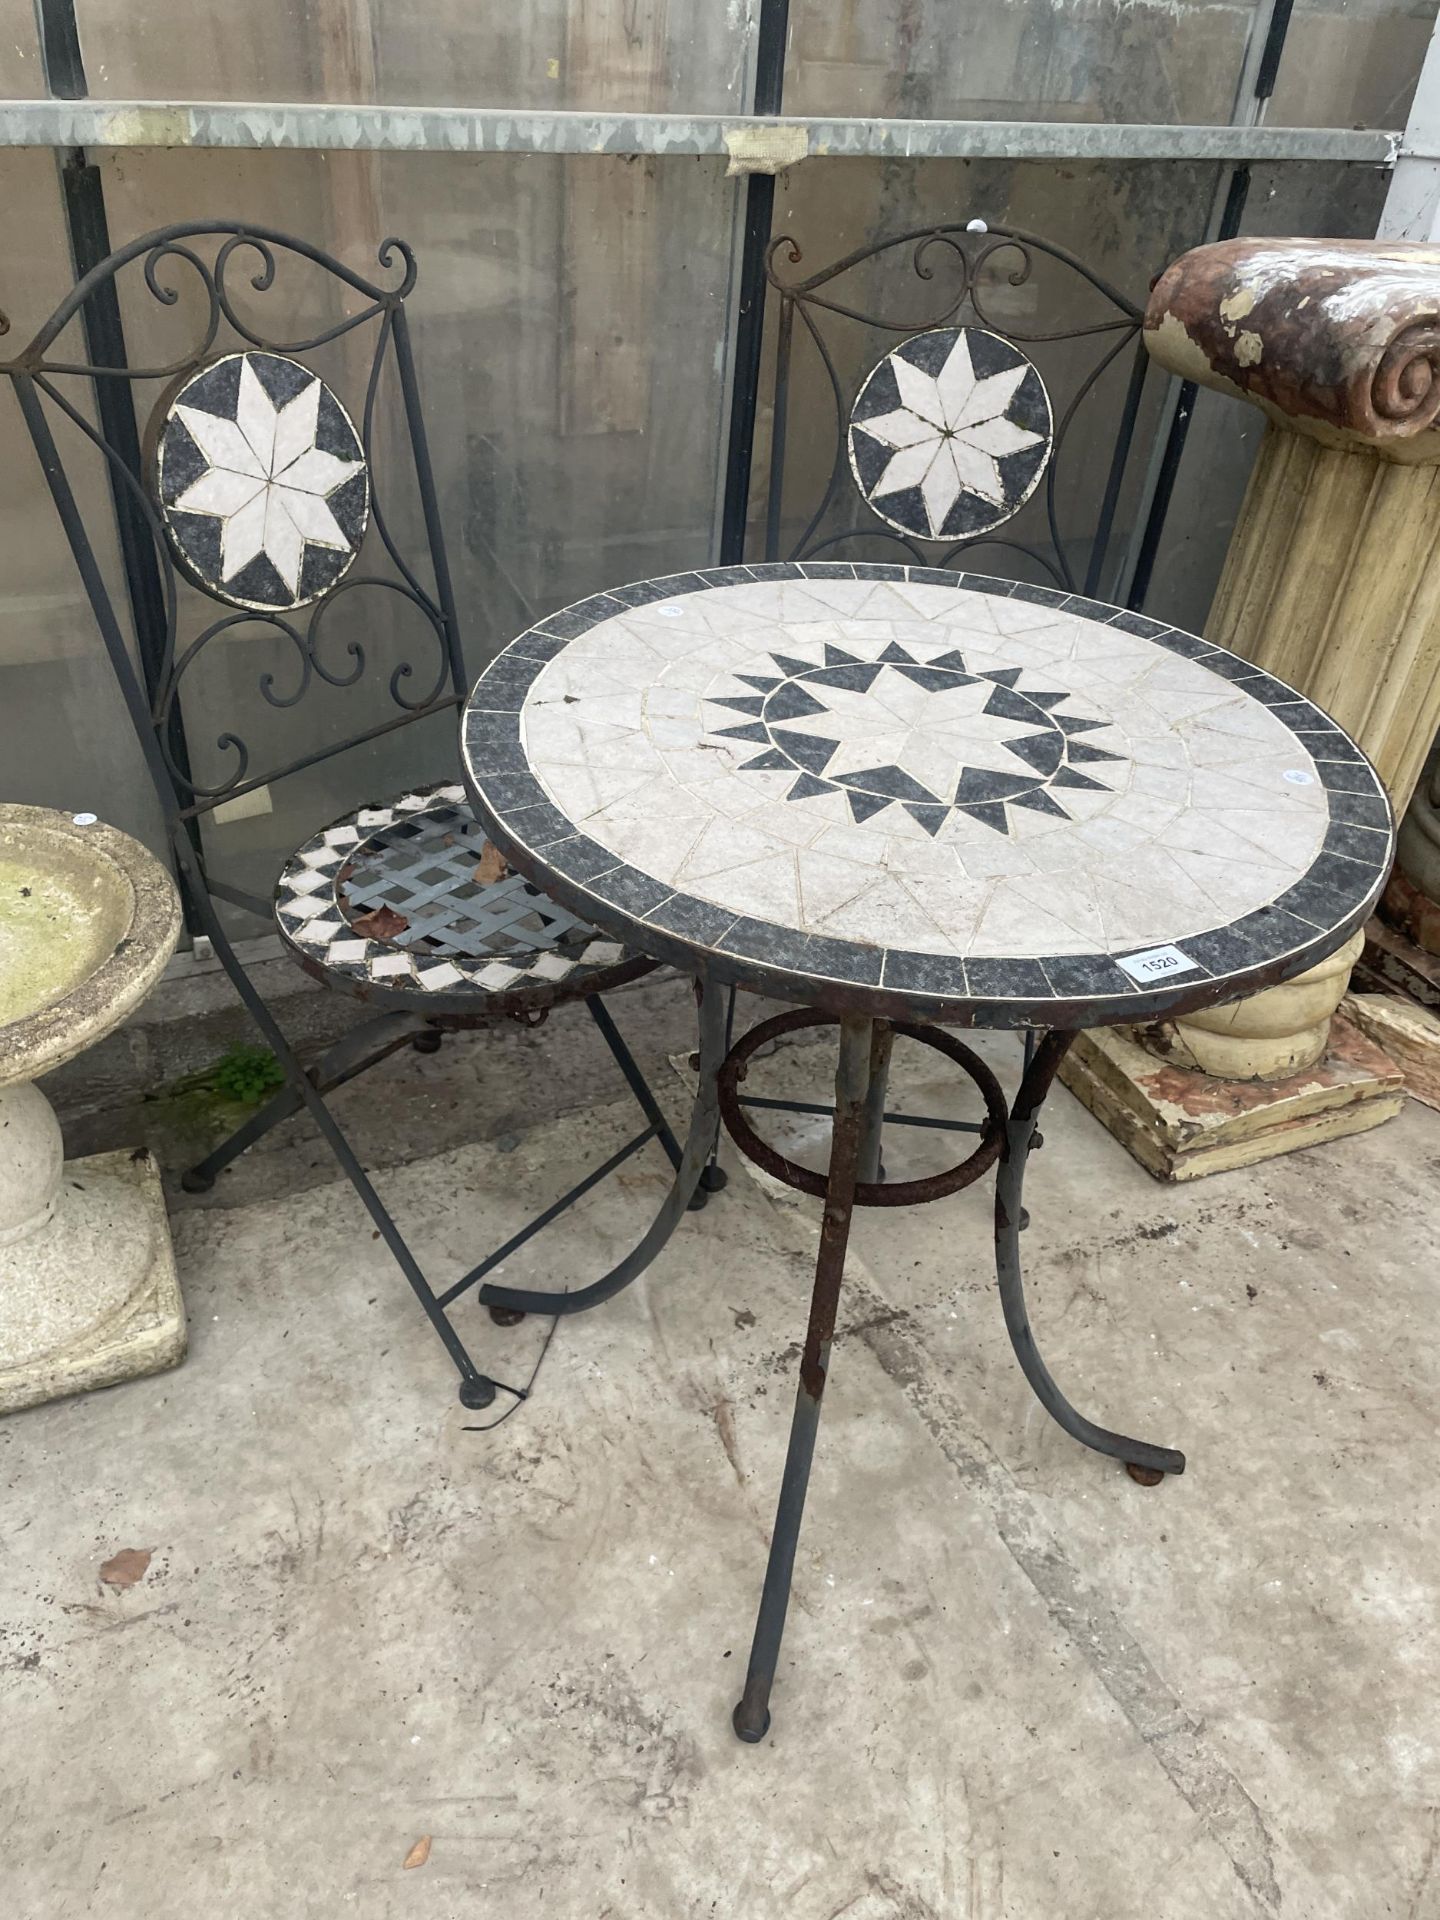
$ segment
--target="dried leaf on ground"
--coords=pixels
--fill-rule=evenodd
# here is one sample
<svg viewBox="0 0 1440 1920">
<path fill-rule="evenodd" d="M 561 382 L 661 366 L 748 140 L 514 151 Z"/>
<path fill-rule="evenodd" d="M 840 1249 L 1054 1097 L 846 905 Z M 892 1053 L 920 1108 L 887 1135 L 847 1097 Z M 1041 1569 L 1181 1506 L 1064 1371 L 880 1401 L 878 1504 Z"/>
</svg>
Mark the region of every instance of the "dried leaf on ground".
<svg viewBox="0 0 1440 1920">
<path fill-rule="evenodd" d="M 382 906 L 352 919 L 350 923 L 353 931 L 365 938 L 380 940 L 393 939 L 408 929 L 408 919 L 387 906 Z"/>
<path fill-rule="evenodd" d="M 506 877 L 510 869 L 499 849 L 486 839 L 480 860 L 474 872 L 476 883 L 487 886 L 495 884 Z"/>
<path fill-rule="evenodd" d="M 116 1588 L 125 1589 L 138 1583 L 145 1575 L 152 1559 L 153 1549 L 126 1548 L 119 1551 L 102 1565 L 99 1576 L 102 1583 Z"/>
<path fill-rule="evenodd" d="M 417 1839 L 406 1855 L 402 1864 L 405 1870 L 423 1867 L 429 1859 L 432 1843 L 432 1836 L 426 1834 Z"/>
</svg>

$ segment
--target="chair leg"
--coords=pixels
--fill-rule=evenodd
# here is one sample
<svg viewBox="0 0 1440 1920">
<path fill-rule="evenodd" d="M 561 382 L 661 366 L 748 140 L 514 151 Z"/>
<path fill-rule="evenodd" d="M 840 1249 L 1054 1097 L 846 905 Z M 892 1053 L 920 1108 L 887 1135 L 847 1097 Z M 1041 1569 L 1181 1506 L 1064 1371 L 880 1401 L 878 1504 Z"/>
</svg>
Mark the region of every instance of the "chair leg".
<svg viewBox="0 0 1440 1920">
<path fill-rule="evenodd" d="M 586 1007 L 620 1068 L 635 1099 L 650 1124 L 659 1143 L 677 1172 L 682 1162 L 682 1152 L 649 1085 L 599 995 L 586 996 Z M 689 1203 L 689 1211 L 699 1211 L 706 1205 L 708 1193 L 724 1185 L 725 1176 L 712 1160 L 704 1170 Z M 712 1171 L 720 1176 L 718 1181 L 707 1183 L 705 1174 Z"/>
<path fill-rule="evenodd" d="M 471 1410 L 481 1410 L 493 1401 L 497 1384 L 476 1367 L 396 1225 L 314 1083 L 310 1080 L 290 1043 L 239 962 L 205 886 L 183 826 L 176 822 L 172 828 L 172 846 L 179 874 L 211 943 L 246 1009 L 275 1054 L 406 1279 L 460 1376 L 460 1402 Z"/>
<path fill-rule="evenodd" d="M 186 1193 L 199 1194 L 211 1191 L 219 1173 L 273 1128 L 300 1111 L 304 1103 L 302 1095 L 288 1084 L 261 1107 L 240 1127 L 203 1159 L 182 1172 L 179 1183 Z"/>
<path fill-rule="evenodd" d="M 482 1305 L 529 1313 L 567 1315 L 583 1311 L 613 1297 L 644 1272 L 672 1236 L 715 1145 L 720 1125 L 717 1076 L 726 1051 L 724 1008 L 719 988 L 704 982 L 700 997 L 700 1069 L 696 1099 L 681 1161 L 670 1192 L 643 1238 L 610 1272 L 585 1287 L 565 1293 L 535 1291 L 485 1284 L 477 1295 Z M 639 1142 L 631 1142 L 616 1158 L 624 1157 Z M 593 1184 L 609 1167 L 590 1177 L 586 1185 Z"/>
<path fill-rule="evenodd" d="M 585 1006 L 621 1071 L 634 1098 L 644 1114 L 673 1167 L 677 1170 L 681 1163 L 681 1150 L 648 1083 L 599 995 L 593 994 L 585 997 Z"/>
<path fill-rule="evenodd" d="M 351 1031 L 325 1053 L 307 1077 L 320 1094 L 328 1094 L 409 1043 L 414 1044 L 431 1031 L 416 1015 L 398 1013 L 382 1015 Z M 282 1089 L 206 1157 L 181 1175 L 181 1187 L 190 1194 L 211 1190 L 218 1174 L 273 1128 L 299 1111 L 304 1104 L 303 1095 L 291 1084 Z"/>
</svg>

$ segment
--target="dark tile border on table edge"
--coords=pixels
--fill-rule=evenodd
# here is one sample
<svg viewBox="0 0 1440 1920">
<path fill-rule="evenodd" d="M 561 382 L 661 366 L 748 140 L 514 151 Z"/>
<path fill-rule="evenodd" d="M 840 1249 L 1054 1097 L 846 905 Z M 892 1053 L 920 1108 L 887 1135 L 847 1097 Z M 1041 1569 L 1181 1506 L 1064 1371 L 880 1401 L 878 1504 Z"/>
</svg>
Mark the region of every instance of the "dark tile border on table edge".
<svg viewBox="0 0 1440 1920">
<path fill-rule="evenodd" d="M 1172 626 L 1080 595 L 981 575 L 897 563 L 775 562 L 688 571 L 595 594 L 542 618 L 505 647 L 478 676 L 461 715 L 462 767 L 472 804 L 511 863 L 535 884 L 606 932 L 688 972 L 827 1010 L 903 1018 L 921 1014 L 947 1025 L 1001 1029 L 1123 1024 L 1196 1011 L 1293 978 L 1337 950 L 1367 920 L 1384 886 L 1393 856 L 1395 825 L 1388 798 L 1367 759 L 1338 725 L 1308 698 L 1240 656 Z M 572 640 L 602 621 L 655 602 L 723 586 L 782 579 L 894 580 L 967 589 L 1097 618 L 1097 609 L 1112 614 L 1105 623 L 1210 668 L 1273 710 L 1293 706 L 1308 710 L 1304 727 L 1277 713 L 1310 755 L 1334 806 L 1323 848 L 1299 883 L 1236 922 L 1171 942 L 1202 971 L 1185 985 L 1147 990 L 1129 982 L 1111 955 L 969 958 L 868 947 L 755 920 L 666 887 L 597 844 L 557 811 L 525 761 L 519 742 L 519 712 L 533 678 Z M 1383 839 L 1385 857 L 1357 905 L 1330 927 L 1318 927 L 1300 915 L 1318 868 L 1362 867 L 1331 844 L 1357 830 Z M 1237 968 L 1226 957 L 1241 957 L 1275 914 L 1290 922 L 1299 944 Z M 556 815 L 575 831 L 531 845 L 510 829 L 526 814 L 542 831 Z M 972 990 L 971 972 L 989 981 L 998 975 L 1026 981 L 1018 995 Z M 504 687 L 507 705 L 480 709 L 472 704 L 481 686 Z M 473 775 L 469 753 L 478 733 L 489 772 L 483 784 Z M 848 978 L 813 967 L 847 961 Z M 670 909 L 668 919 L 695 925 L 693 937 L 657 916 Z M 1327 737 L 1340 743 L 1331 760 L 1318 757 Z M 557 849 L 569 844 L 566 868 L 550 864 Z M 781 951 L 795 955 L 790 965 L 773 963 Z M 1080 990 L 1087 973 L 1100 991 Z M 488 789 L 507 815 L 485 803 Z"/>
</svg>

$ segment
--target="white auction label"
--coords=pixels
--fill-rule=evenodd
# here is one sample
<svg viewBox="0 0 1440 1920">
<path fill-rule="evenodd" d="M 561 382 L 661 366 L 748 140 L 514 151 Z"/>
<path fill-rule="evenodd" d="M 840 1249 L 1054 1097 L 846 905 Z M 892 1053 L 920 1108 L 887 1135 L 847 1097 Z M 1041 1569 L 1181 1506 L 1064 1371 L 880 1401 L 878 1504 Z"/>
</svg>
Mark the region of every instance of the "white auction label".
<svg viewBox="0 0 1440 1920">
<path fill-rule="evenodd" d="M 1194 969 L 1198 964 L 1172 945 L 1153 948 L 1127 957 L 1117 959 L 1117 963 L 1134 981 L 1147 983 Z"/>
</svg>

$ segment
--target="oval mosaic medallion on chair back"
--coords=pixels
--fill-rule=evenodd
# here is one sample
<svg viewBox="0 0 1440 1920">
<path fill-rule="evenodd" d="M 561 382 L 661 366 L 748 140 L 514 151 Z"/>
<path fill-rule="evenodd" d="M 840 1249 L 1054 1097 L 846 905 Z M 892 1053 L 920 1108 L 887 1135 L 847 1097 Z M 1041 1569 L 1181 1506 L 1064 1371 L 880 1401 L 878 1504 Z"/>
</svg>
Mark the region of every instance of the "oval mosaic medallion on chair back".
<svg viewBox="0 0 1440 1920">
<path fill-rule="evenodd" d="M 991 332 L 970 328 L 945 328 L 921 332 L 887 354 L 868 375 L 851 409 L 848 437 L 849 458 L 856 485 L 875 513 L 890 525 L 927 541 L 972 539 L 1013 516 L 1035 490 L 1052 450 L 1052 421 L 1049 397 L 1035 366 L 1017 348 Z"/>
<path fill-rule="evenodd" d="M 358 270 L 302 238 L 241 223 L 191 221 L 122 245 L 83 278 L 14 360 L 2 361 L 47 472 L 98 623 L 169 818 L 185 825 L 192 857 L 204 862 L 216 842 L 198 835 L 197 820 L 360 745 L 368 749 L 365 779 L 412 786 L 452 771 L 450 757 L 392 736 L 415 721 L 458 708 L 469 685 L 405 309 L 418 269 L 402 240 L 377 241 L 374 268 Z M 108 483 L 125 593 L 116 597 L 91 548 L 93 532 L 111 537 L 71 484 L 87 461 Z M 110 301 L 124 314 L 125 336 L 86 340 L 81 318 Z M 309 792 L 285 801 L 332 817 L 349 792 L 318 777 Z M 268 791 L 247 812 L 267 812 Z"/>
<path fill-rule="evenodd" d="M 1118 592 L 1126 542 L 1114 536 L 1122 515 L 1138 508 L 1142 461 L 1130 458 L 1161 392 L 1157 380 L 1146 411 L 1142 309 L 1061 246 L 1028 233 L 974 221 L 904 231 L 804 274 L 811 247 L 786 234 L 773 241 L 767 257 L 774 353 L 773 422 L 767 462 L 754 481 L 764 496 L 764 560 L 898 561 L 1003 575 L 1086 595 Z"/>
<path fill-rule="evenodd" d="M 189 579 L 216 598 L 239 607 L 295 609 L 319 597 L 349 569 L 362 543 L 369 515 L 369 472 L 360 438 L 345 408 L 325 381 L 292 358 L 262 350 L 226 355 L 185 379 L 161 405 L 155 457 L 155 485 L 171 545 Z"/>
</svg>

